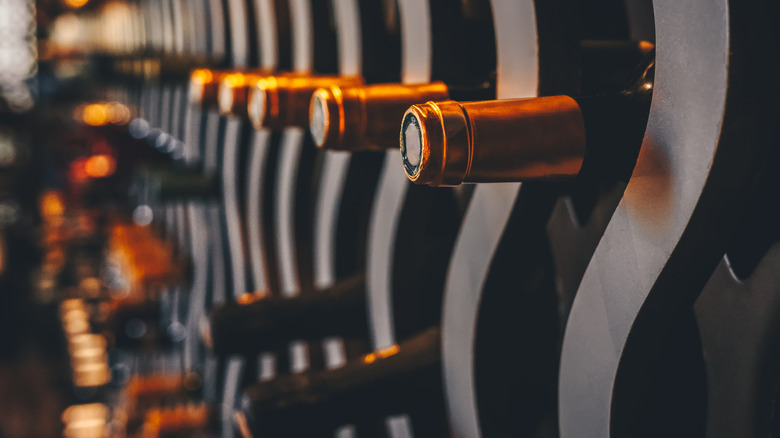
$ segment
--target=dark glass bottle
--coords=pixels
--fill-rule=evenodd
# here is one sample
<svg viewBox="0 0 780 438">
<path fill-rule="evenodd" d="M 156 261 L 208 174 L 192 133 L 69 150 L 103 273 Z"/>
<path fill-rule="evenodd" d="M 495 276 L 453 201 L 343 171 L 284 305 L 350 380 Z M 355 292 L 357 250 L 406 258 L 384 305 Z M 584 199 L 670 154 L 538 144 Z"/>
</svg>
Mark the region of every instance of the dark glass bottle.
<svg viewBox="0 0 780 438">
<path fill-rule="evenodd" d="M 357 151 L 391 149 L 398 146 L 397 129 L 406 109 L 412 105 L 432 101 L 454 100 L 467 101 L 491 99 L 495 96 L 495 75 L 491 74 L 481 82 L 473 79 L 466 85 L 456 85 L 439 81 L 428 84 L 404 84 L 396 83 L 350 86 L 333 85 L 319 89 L 313 95 L 310 107 L 310 130 L 316 144 L 325 149 Z M 636 67 L 653 48 L 653 44 L 645 41 L 628 41 L 582 41 L 581 46 L 583 65 L 581 70 L 583 82 L 600 91 L 615 89 L 619 91 L 631 78 Z"/>
<path fill-rule="evenodd" d="M 366 304 L 365 279 L 361 274 L 340 281 L 326 289 L 290 298 L 274 296 L 263 297 L 258 295 L 247 294 L 236 302 L 222 305 L 213 309 L 202 327 L 203 342 L 216 354 L 223 357 L 237 354 L 250 355 L 278 349 L 296 340 L 312 341 L 332 336 L 340 336 L 348 338 L 368 338 L 368 327 L 366 317 Z"/>
<path fill-rule="evenodd" d="M 630 176 L 643 136 L 648 116 L 653 87 L 654 55 L 649 54 L 636 81 L 623 91 L 583 97 L 554 96 L 537 98 L 471 102 L 444 101 L 413 105 L 404 116 L 400 137 L 403 165 L 408 177 L 416 183 L 435 186 L 460 184 L 464 182 L 514 182 L 536 180 L 565 180 L 587 175 L 598 178 L 625 179 Z"/>
<path fill-rule="evenodd" d="M 370 353 L 340 368 L 323 371 L 313 371 L 284 376 L 271 381 L 255 384 L 246 390 L 236 420 L 245 436 L 300 436 L 325 435 L 339 426 L 360 420 L 379 419 L 392 415 L 424 409 L 437 400 L 443 404 L 441 377 L 440 330 L 434 326 L 399 344 Z"/>
</svg>

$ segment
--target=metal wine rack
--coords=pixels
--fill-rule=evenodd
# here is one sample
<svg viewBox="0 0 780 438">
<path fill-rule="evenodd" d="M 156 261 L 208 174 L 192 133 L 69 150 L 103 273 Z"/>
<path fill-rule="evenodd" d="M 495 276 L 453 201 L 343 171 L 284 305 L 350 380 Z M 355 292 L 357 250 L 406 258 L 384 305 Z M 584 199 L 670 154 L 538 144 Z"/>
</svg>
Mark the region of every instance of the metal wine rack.
<svg viewBox="0 0 780 438">
<path fill-rule="evenodd" d="M 252 435 L 251 426 L 237 419 L 247 386 L 313 370 L 336 369 L 354 361 L 373 361 L 429 326 L 440 326 L 437 356 L 441 365 L 423 408 L 415 405 L 402 415 L 339 425 L 338 436 L 583 437 L 705 436 L 710 437 L 780 436 L 776 407 L 780 377 L 780 323 L 775 165 L 778 115 L 770 63 L 778 42 L 777 15 L 766 2 L 751 0 L 613 0 L 132 0 L 91 5 L 56 24 L 51 40 L 108 66 L 95 85 L 103 101 L 119 101 L 132 112 L 128 133 L 168 155 L 181 178 L 194 172 L 214 176 L 218 188 L 214 197 L 136 197 L 136 212 L 174 244 L 191 266 L 187 280 L 162 290 L 160 323 L 173 342 L 152 352 L 127 353 L 127 370 L 135 377 L 165 372 L 198 373 L 203 386 L 187 400 L 209 408 L 209 422 L 198 406 L 204 436 Z M 304 127 L 254 130 L 248 120 L 191 104 L 188 89 L 189 71 L 200 68 L 363 76 L 367 83 L 495 80 L 496 99 L 579 93 L 590 86 L 581 72 L 583 40 L 644 40 L 655 45 L 656 64 L 652 105 L 638 159 L 629 180 L 609 183 L 500 183 L 447 188 L 416 188 L 404 177 L 398 151 L 349 153 L 318 150 Z M 302 340 L 258 356 L 218 358 L 203 345 L 203 321 L 215 306 L 248 299 L 288 299 L 317 293 L 354 274 L 365 276 L 365 335 L 356 339 Z M 384 396 L 378 392 L 364 401 L 368 406 Z"/>
</svg>

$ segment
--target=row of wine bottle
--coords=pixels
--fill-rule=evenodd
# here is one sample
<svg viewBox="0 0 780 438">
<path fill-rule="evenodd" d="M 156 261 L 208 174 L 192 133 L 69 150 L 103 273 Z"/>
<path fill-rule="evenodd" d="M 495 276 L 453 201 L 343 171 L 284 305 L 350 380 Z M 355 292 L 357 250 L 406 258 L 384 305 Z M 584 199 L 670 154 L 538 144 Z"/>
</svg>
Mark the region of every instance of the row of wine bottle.
<svg viewBox="0 0 780 438">
<path fill-rule="evenodd" d="M 379 151 L 396 148 L 400 145 L 403 168 L 414 183 L 432 185 L 455 185 L 465 182 L 525 181 L 534 179 L 609 178 L 630 174 L 643 132 L 652 90 L 652 45 L 637 42 L 613 45 L 583 46 L 583 54 L 610 51 L 615 55 L 610 63 L 589 63 L 593 68 L 616 70 L 615 63 L 631 73 L 638 68 L 639 79 L 621 92 L 580 97 L 555 96 L 535 99 L 495 101 L 494 83 L 463 87 L 446 81 L 426 84 L 365 84 L 363 77 L 313 76 L 296 73 L 274 74 L 266 70 L 222 71 L 198 68 L 190 77 L 190 103 L 249 120 L 256 129 L 278 129 L 290 126 L 308 128 L 317 147 L 337 151 Z M 358 358 L 337 369 L 305 371 L 255 383 L 246 389 L 235 420 L 246 436 L 299 436 L 326 435 L 340 425 L 380 421 L 389 415 L 425 411 L 425 404 L 442 397 L 440 329 L 434 325 L 393 345 Z M 205 346 L 224 359 L 236 355 L 252 358 L 259 353 L 283 351 L 293 340 L 318 341 L 326 337 L 369 339 L 366 310 L 367 288 L 365 274 L 359 273 L 313 293 L 287 298 L 249 294 L 234 302 L 217 305 L 200 327 Z M 219 178 L 200 178 L 180 173 L 156 175 L 157 191 L 218 197 Z M 162 411 L 149 417 L 153 426 Z M 425 433 L 414 428 L 417 436 L 439 436 Z"/>
<path fill-rule="evenodd" d="M 735 1 L 645 4 L 656 13 L 627 14 L 622 1 L 577 7 L 571 2 L 501 0 L 359 1 L 150 0 L 150 30 L 157 31 L 159 44 L 130 44 L 124 55 L 162 57 L 158 62 L 127 63 L 123 74 L 157 75 L 159 83 L 137 83 L 140 113 L 154 128 L 184 141 L 167 143 L 184 151 L 177 169 L 151 172 L 150 205 L 165 216 L 170 234 L 199 261 L 188 301 L 183 287 L 169 294 L 187 320 L 182 369 L 203 371 L 203 395 L 193 395 L 179 375 L 166 387 L 149 379 L 146 392 L 133 382 L 128 391 L 138 401 L 134 424 L 145 436 L 210 434 L 232 437 L 237 426 L 244 436 L 330 436 L 343 425 L 353 424 L 358 436 L 383 436 L 388 417 L 406 414 L 414 436 L 559 436 L 640 436 L 698 436 L 685 423 L 701 423 L 713 397 L 734 400 L 723 384 L 745 387 L 728 359 L 712 380 L 718 361 L 709 344 L 723 345 L 722 330 L 702 330 L 702 344 L 686 310 L 725 238 L 740 209 L 735 199 L 747 194 L 748 161 L 761 160 L 748 145 L 764 119 L 744 117 L 765 90 L 743 90 L 762 63 L 747 63 L 746 46 L 762 47 L 745 32 L 749 8 Z M 659 35 L 659 91 L 648 127 L 655 57 L 653 44 L 624 38 L 654 38 Z M 175 58 L 200 57 L 189 77 L 189 97 Z M 425 187 L 494 182 L 530 182 L 454 189 Z M 204 41 L 190 51 L 175 47 L 178 40 Z M 204 405 L 155 409 L 195 398 Z M 719 356 L 746 358 L 753 347 Z M 634 171 L 643 135 L 649 140 Z M 729 407 L 706 415 L 727 418 Z M 539 94 L 535 99 L 493 100 Z M 341 347 L 341 361 L 327 356 Z M 683 349 L 706 357 L 680 356 Z M 173 16 L 173 26 L 155 26 Z M 203 15 L 186 18 L 187 8 Z"/>
<path fill-rule="evenodd" d="M 427 84 L 364 84 L 361 77 L 315 76 L 294 73 L 273 75 L 263 71 L 219 71 L 200 69 L 193 71 L 190 80 L 190 102 L 205 108 L 218 108 L 222 114 L 248 118 L 256 129 L 293 127 L 308 127 L 316 145 L 323 149 L 343 151 L 385 150 L 398 147 L 400 126 L 400 146 L 404 171 L 412 182 L 436 186 L 457 185 L 463 183 L 572 179 L 582 174 L 625 179 L 630 173 L 644 132 L 652 91 L 654 57 L 651 43 L 631 43 L 635 50 L 627 59 L 643 58 L 632 82 L 619 92 L 577 97 L 562 96 L 484 101 L 469 99 L 490 94 L 491 86 L 466 90 L 438 82 Z"/>
</svg>

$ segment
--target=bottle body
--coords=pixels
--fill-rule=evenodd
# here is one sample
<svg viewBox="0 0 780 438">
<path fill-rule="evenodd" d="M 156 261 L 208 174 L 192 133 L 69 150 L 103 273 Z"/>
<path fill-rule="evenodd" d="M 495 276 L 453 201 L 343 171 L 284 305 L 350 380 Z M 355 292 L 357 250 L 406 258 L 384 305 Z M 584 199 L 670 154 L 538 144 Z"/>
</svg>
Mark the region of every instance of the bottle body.
<svg viewBox="0 0 780 438">
<path fill-rule="evenodd" d="M 280 433 L 295 436 L 332 430 L 339 426 L 370 418 L 381 419 L 387 416 L 431 407 L 432 401 L 442 399 L 440 351 L 440 331 L 437 326 L 424 331 L 402 343 L 371 353 L 340 368 L 326 371 L 308 372 L 280 377 L 272 381 L 259 383 L 246 390 L 238 420 L 249 436 L 275 436 Z"/>
<path fill-rule="evenodd" d="M 246 295 L 236 303 L 228 304 L 216 308 L 212 311 L 202 327 L 202 336 L 207 347 L 219 356 L 224 357 L 236 354 L 249 355 L 281 348 L 294 340 L 316 340 L 331 336 L 339 336 L 351 338 L 366 338 L 368 334 L 368 324 L 365 311 L 366 305 L 365 279 L 361 274 L 343 280 L 326 289 L 308 294 L 303 294 L 293 298 L 263 297 Z"/>
</svg>

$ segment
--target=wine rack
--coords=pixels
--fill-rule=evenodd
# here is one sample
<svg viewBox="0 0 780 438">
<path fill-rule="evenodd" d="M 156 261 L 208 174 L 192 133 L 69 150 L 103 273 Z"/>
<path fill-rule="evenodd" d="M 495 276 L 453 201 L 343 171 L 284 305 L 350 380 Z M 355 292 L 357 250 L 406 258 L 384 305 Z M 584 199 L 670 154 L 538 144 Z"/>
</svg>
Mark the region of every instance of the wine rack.
<svg viewBox="0 0 780 438">
<path fill-rule="evenodd" d="M 145 158 L 129 163 L 98 149 L 80 168 L 96 181 L 117 172 L 122 199 L 115 199 L 107 266 L 96 289 L 124 290 L 125 300 L 69 293 L 59 306 L 76 380 L 78 367 L 94 365 L 102 371 L 92 393 L 63 412 L 64 437 L 262 436 L 417 437 L 780 437 L 780 309 L 776 159 L 777 117 L 771 60 L 780 38 L 772 5 L 754 0 L 92 0 L 53 18 L 46 40 L 49 62 L 76 61 L 89 81 L 69 102 L 58 102 L 60 116 Z M 504 111 L 548 111 L 541 102 L 566 103 L 572 125 L 540 128 L 542 115 L 502 131 L 499 104 L 459 104 L 465 100 L 529 99 Z M 441 187 L 414 184 L 405 174 L 420 161 L 487 182 Z M 573 160 L 552 177 L 523 179 L 523 171 L 499 173 L 519 160 Z M 651 104 L 634 113 L 613 104 L 639 74 Z M 575 158 L 533 149 L 559 136 Z M 399 104 L 429 84 L 440 102 Z M 475 162 L 488 141 L 496 148 L 489 161 Z M 456 113 L 463 129 L 447 125 L 448 111 Z M 438 175 L 436 186 L 455 181 Z M 607 154 L 591 146 L 608 143 Z"/>
</svg>

